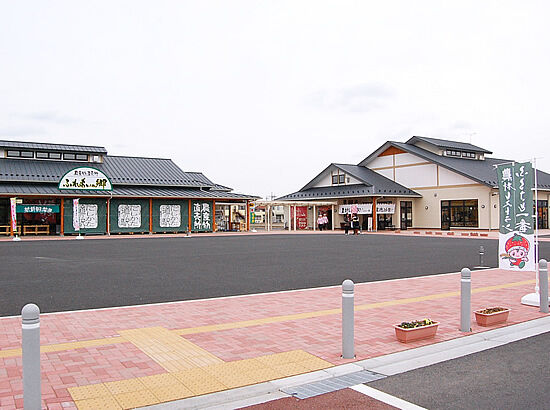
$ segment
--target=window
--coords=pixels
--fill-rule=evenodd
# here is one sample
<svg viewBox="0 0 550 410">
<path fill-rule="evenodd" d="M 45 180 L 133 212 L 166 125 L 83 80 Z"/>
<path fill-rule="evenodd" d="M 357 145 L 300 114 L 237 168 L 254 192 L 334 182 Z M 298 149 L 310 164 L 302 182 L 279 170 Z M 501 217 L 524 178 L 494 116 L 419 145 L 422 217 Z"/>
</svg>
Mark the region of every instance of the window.
<svg viewBox="0 0 550 410">
<path fill-rule="evenodd" d="M 474 152 L 462 152 L 462 157 L 471 158 L 475 159 L 476 156 Z"/>
<path fill-rule="evenodd" d="M 460 151 L 452 150 L 446 150 L 446 155 L 449 156 L 461 157 L 461 153 Z"/>
<path fill-rule="evenodd" d="M 345 182 L 345 175 L 343 174 L 339 174 L 339 182 L 340 184 L 344 184 Z"/>
<path fill-rule="evenodd" d="M 400 205 L 401 225 L 401 229 L 406 229 L 412 227 L 412 201 L 400 201 Z"/>
<path fill-rule="evenodd" d="M 88 155 L 86 154 L 77 154 L 76 156 L 76 160 L 81 161 L 88 161 Z"/>
<path fill-rule="evenodd" d="M 336 185 L 337 183 L 338 185 L 338 175 L 332 175 L 332 184 Z"/>
<path fill-rule="evenodd" d="M 52 152 L 50 153 L 49 154 L 49 158 L 52 159 L 61 159 L 61 153 L 58 153 Z"/>
<path fill-rule="evenodd" d="M 10 157 L 20 157 L 21 154 L 20 151 L 8 150 L 7 152 L 7 156 Z"/>
<path fill-rule="evenodd" d="M 26 158 L 34 158 L 34 152 L 30 151 L 21 151 L 21 157 Z"/>
<path fill-rule="evenodd" d="M 49 158 L 49 156 L 47 152 L 36 152 L 36 158 L 39 159 L 45 159 Z"/>
<path fill-rule="evenodd" d="M 75 160 L 76 157 L 75 154 L 71 153 L 64 153 L 63 155 L 63 159 L 66 160 Z"/>
<path fill-rule="evenodd" d="M 479 227 L 478 216 L 478 199 L 473 200 L 463 200 L 441 201 L 442 228 L 443 230 L 443 225 L 451 227 Z"/>
</svg>

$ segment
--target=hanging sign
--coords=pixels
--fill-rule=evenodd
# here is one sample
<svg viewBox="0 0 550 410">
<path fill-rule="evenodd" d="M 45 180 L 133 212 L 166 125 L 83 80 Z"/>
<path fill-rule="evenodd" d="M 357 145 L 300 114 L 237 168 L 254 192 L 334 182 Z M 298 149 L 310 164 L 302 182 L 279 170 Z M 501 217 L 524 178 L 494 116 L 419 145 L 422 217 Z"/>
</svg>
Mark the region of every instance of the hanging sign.
<svg viewBox="0 0 550 410">
<path fill-rule="evenodd" d="M 379 214 L 394 214 L 395 212 L 395 204 L 393 203 L 377 203 L 376 208 L 376 213 Z"/>
<path fill-rule="evenodd" d="M 59 205 L 37 204 L 17 204 L 16 209 L 17 213 L 59 213 L 60 209 Z"/>
<path fill-rule="evenodd" d="M 15 198 L 10 198 L 11 212 L 11 228 L 13 233 L 17 232 L 17 209 L 16 211 L 17 203 L 17 199 Z"/>
<path fill-rule="evenodd" d="M 291 223 L 294 224 L 294 208 L 296 209 L 296 228 L 302 230 L 303 230 L 307 229 L 308 225 L 308 207 L 306 206 L 295 206 L 297 207 L 291 207 Z"/>
<path fill-rule="evenodd" d="M 73 199 L 73 227 L 77 232 L 80 231 L 80 218 L 79 199 Z"/>
<path fill-rule="evenodd" d="M 531 163 L 513 163 L 498 165 L 497 169 L 499 190 L 500 212 L 499 235 L 499 268 L 510 270 L 535 271 L 536 267 L 534 236 L 533 195 L 532 191 L 533 185 L 533 171 Z"/>
<path fill-rule="evenodd" d="M 79 167 L 68 172 L 59 180 L 58 189 L 63 190 L 91 190 L 112 191 L 112 184 L 108 177 L 102 172 L 94 168 L 88 167 Z"/>
<path fill-rule="evenodd" d="M 372 214 L 372 203 L 369 203 L 365 204 L 356 204 L 340 205 L 339 208 L 339 214 L 351 214 L 352 212 L 352 207 L 357 209 L 357 214 Z"/>
</svg>

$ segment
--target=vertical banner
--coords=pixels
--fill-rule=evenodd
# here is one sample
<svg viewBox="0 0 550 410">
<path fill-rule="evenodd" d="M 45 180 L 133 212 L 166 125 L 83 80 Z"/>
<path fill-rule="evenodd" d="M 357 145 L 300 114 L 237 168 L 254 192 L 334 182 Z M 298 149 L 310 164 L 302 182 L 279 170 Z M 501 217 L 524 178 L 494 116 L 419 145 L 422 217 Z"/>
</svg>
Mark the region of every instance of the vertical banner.
<svg viewBox="0 0 550 410">
<path fill-rule="evenodd" d="M 530 162 L 524 163 L 513 163 L 498 165 L 497 169 L 499 189 L 500 210 L 499 237 L 499 265 L 500 269 L 530 271 L 535 271 L 536 268 L 534 234 L 533 202 L 533 169 Z"/>
<path fill-rule="evenodd" d="M 201 232 L 212 231 L 212 201 L 197 201 L 193 200 L 192 203 L 192 231 Z"/>
<path fill-rule="evenodd" d="M 17 230 L 17 213 L 16 209 L 17 205 L 16 202 L 16 198 L 10 198 L 11 212 L 11 226 L 13 234 L 15 235 Z"/>
<path fill-rule="evenodd" d="M 73 226 L 75 230 L 75 231 L 79 232 L 80 230 L 80 220 L 79 199 L 73 199 Z"/>
<path fill-rule="evenodd" d="M 308 225 L 308 207 L 306 206 L 297 206 L 295 207 L 291 207 L 291 229 L 294 225 L 294 222 L 296 218 L 296 229 L 304 230 L 307 229 Z M 296 217 L 295 219 L 294 216 L 294 208 L 296 208 Z M 316 223 L 316 221 L 313 222 Z"/>
</svg>

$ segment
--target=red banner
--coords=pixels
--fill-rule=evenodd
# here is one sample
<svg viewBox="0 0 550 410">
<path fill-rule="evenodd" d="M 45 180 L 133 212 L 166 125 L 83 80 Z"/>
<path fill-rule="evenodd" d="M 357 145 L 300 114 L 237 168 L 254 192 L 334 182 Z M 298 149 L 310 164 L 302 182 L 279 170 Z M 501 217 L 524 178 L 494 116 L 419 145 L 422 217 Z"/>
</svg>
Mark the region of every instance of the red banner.
<svg viewBox="0 0 550 410">
<path fill-rule="evenodd" d="M 16 206 L 16 198 L 10 198 L 11 208 L 11 222 L 12 232 L 15 234 L 17 227 Z"/>
<path fill-rule="evenodd" d="M 303 230 L 307 229 L 308 225 L 308 207 L 306 206 L 298 206 L 296 207 L 291 207 L 291 225 L 294 226 L 294 208 L 296 208 L 296 223 L 297 229 Z"/>
</svg>

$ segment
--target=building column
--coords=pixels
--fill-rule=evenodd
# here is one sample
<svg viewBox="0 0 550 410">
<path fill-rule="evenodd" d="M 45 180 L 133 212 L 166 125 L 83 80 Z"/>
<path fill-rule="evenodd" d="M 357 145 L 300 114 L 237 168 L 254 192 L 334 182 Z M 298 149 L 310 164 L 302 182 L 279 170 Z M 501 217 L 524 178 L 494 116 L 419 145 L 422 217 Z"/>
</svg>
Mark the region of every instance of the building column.
<svg viewBox="0 0 550 410">
<path fill-rule="evenodd" d="M 107 198 L 106 205 L 106 216 L 107 220 L 106 223 L 106 227 L 107 235 L 110 235 L 110 206 L 111 198 Z"/>
<path fill-rule="evenodd" d="M 373 231 L 376 232 L 377 230 L 377 222 L 376 205 L 376 197 L 373 197 L 373 207 L 372 211 L 373 219 Z"/>
<path fill-rule="evenodd" d="M 212 232 L 216 232 L 217 229 L 216 224 L 216 212 L 215 214 L 216 204 L 214 199 L 212 202 L 213 203 L 212 210 L 212 216 L 213 214 L 212 221 Z"/>
<path fill-rule="evenodd" d="M 334 205 L 331 205 L 332 209 L 332 216 L 331 221 L 332 227 L 332 231 L 334 231 L 335 227 L 335 220 Z"/>
<path fill-rule="evenodd" d="M 191 232 L 191 226 L 192 228 L 191 221 L 191 211 L 192 213 L 191 199 L 188 199 L 188 232 Z"/>
<path fill-rule="evenodd" d="M 64 198 L 61 198 L 60 203 L 60 216 L 61 220 L 60 225 L 60 235 L 63 236 L 64 236 Z"/>
<path fill-rule="evenodd" d="M 313 205 L 313 231 L 317 230 L 316 229 L 316 205 Z"/>
<path fill-rule="evenodd" d="M 246 231 L 250 231 L 250 202 L 248 199 L 246 202 L 246 221 L 247 227 Z"/>
<path fill-rule="evenodd" d="M 294 205 L 294 230 L 296 233 L 297 229 L 297 205 Z"/>
<path fill-rule="evenodd" d="M 149 234 L 153 234 L 153 199 L 151 198 L 149 198 Z"/>
</svg>

